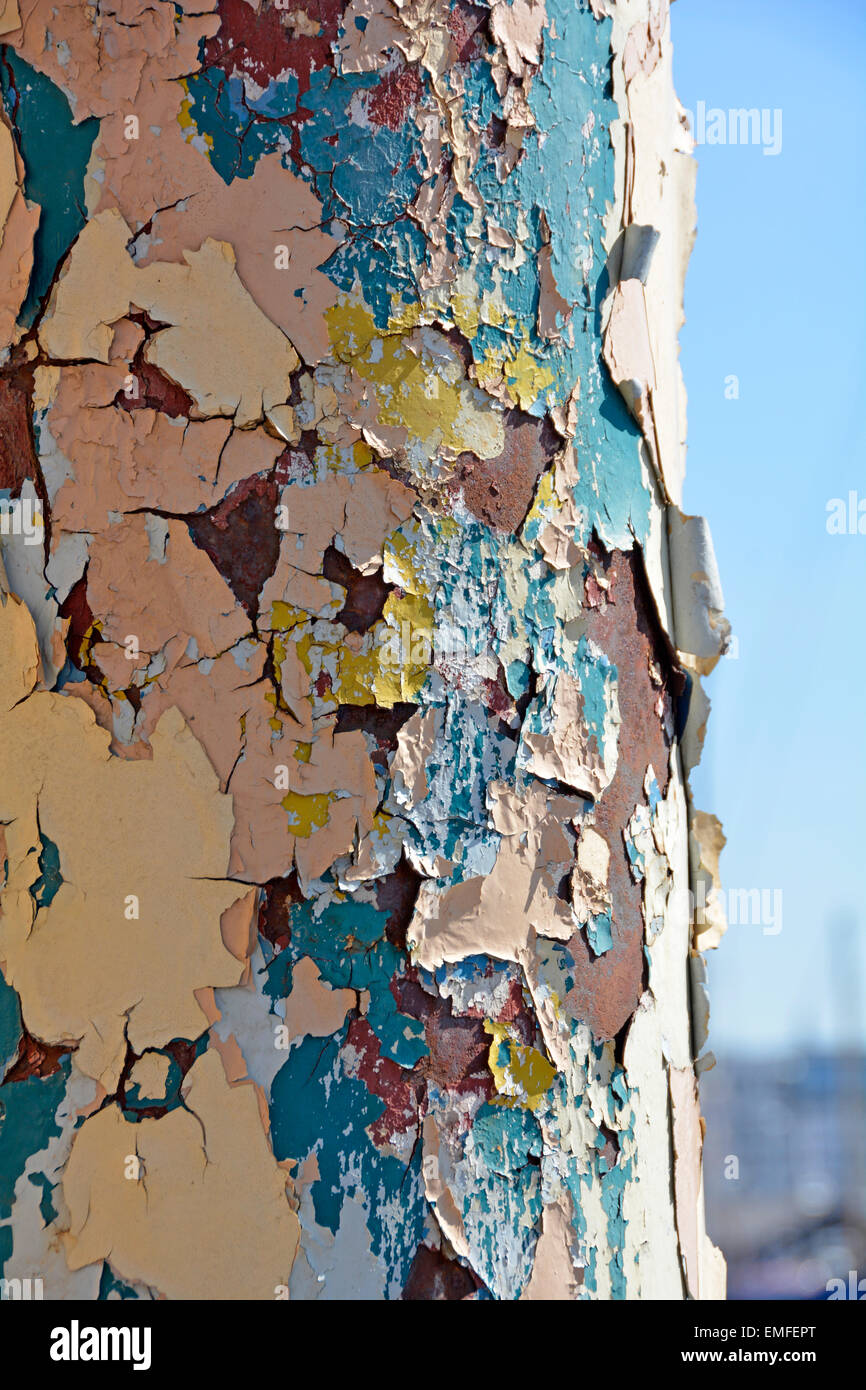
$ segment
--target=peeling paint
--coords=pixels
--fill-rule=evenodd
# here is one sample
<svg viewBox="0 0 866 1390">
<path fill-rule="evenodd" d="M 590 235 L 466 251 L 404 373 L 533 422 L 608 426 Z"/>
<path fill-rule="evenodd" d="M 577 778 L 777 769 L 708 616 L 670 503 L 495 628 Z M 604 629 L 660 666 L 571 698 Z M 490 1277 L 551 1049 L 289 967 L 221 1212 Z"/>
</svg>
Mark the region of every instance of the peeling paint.
<svg viewBox="0 0 866 1390">
<path fill-rule="evenodd" d="M 28 0 L 1 9 L 0 230 L 0 501 L 40 514 L 33 538 L 3 523 L 0 1012 L 0 1264 L 9 1277 L 43 1276 L 49 1298 L 590 1300 L 721 1296 L 725 1267 L 704 1232 L 697 1069 L 707 1064 L 703 951 L 720 940 L 719 823 L 693 806 L 687 775 L 699 757 L 708 707 L 701 685 L 729 637 L 707 523 L 680 513 L 686 423 L 676 344 L 693 223 L 691 143 L 673 91 L 667 2 L 578 0 L 269 3 L 139 0 L 97 9 Z M 693 922 L 686 901 L 699 888 L 708 911 Z"/>
</svg>

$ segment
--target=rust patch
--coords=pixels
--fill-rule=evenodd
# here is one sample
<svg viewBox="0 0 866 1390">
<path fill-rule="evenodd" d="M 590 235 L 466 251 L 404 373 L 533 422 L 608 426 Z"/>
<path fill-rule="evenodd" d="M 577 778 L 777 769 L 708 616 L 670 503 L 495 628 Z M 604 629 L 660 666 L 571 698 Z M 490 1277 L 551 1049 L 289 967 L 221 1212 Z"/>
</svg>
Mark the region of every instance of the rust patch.
<svg viewBox="0 0 866 1390">
<path fill-rule="evenodd" d="M 595 958 L 583 932 L 576 932 L 568 946 L 575 963 L 575 984 L 566 1001 L 572 1016 L 589 1025 L 597 1040 L 614 1039 L 631 1018 L 645 986 L 644 926 L 642 911 L 642 889 L 632 876 L 622 832 L 637 804 L 645 802 L 644 781 L 648 765 L 652 764 L 662 796 L 667 790 L 670 741 L 658 709 L 660 701 L 674 702 L 682 687 L 682 673 L 674 667 L 659 627 L 638 551 L 608 553 L 596 542 L 591 549 L 610 583 L 604 608 L 590 608 L 587 634 L 617 667 L 619 704 L 622 720 L 616 776 L 596 804 L 594 825 L 610 846 L 609 886 L 613 903 L 612 948 Z M 661 687 L 652 681 L 651 662 L 661 674 Z"/>
<path fill-rule="evenodd" d="M 353 567 L 347 557 L 333 545 L 329 545 L 324 554 L 322 573 L 325 579 L 338 584 L 347 590 L 346 602 L 334 620 L 346 626 L 348 631 L 363 633 L 382 617 L 386 600 L 395 587 L 383 580 L 381 568 L 370 575 L 365 575 Z"/>
<path fill-rule="evenodd" d="M 400 1299 L 407 1301 L 461 1301 L 484 1287 L 471 1270 L 453 1260 L 449 1260 L 442 1252 L 421 1244 L 417 1250 Z"/>
<path fill-rule="evenodd" d="M 513 408 L 504 414 L 505 442 L 502 453 L 494 459 L 482 460 L 469 451 L 458 455 L 454 478 L 462 491 L 465 504 L 474 516 L 500 532 L 515 533 L 521 526 L 532 504 L 537 480 L 552 464 L 558 444 L 557 437 L 549 421 L 539 421 Z"/>
<path fill-rule="evenodd" d="M 280 536 L 275 523 L 278 489 L 274 477 L 257 475 L 243 481 L 216 508 L 185 517 L 193 540 L 209 557 L 252 619 L 257 615 L 259 592 L 277 565 Z"/>
<path fill-rule="evenodd" d="M 299 886 L 296 871 L 284 878 L 274 879 L 263 885 L 258 908 L 257 928 L 259 935 L 272 944 L 278 952 L 286 948 L 291 941 L 291 930 L 289 918 L 289 904 L 305 901 Z"/>
<path fill-rule="evenodd" d="M 149 408 L 166 414 L 172 418 L 188 418 L 194 407 L 194 401 L 183 388 L 169 379 L 154 365 L 146 361 L 142 355 L 144 344 L 141 345 L 130 368 L 129 374 L 135 380 L 136 392 L 128 396 L 124 389 L 119 390 L 112 403 L 129 411 L 144 408 Z"/>
<path fill-rule="evenodd" d="M 41 482 L 38 466 L 35 458 L 30 427 L 31 405 L 28 391 L 14 378 L 5 375 L 0 377 L 0 488 L 9 489 L 12 496 L 18 496 L 23 482 L 29 478 L 39 487 Z"/>
<path fill-rule="evenodd" d="M 3 1086 L 33 1077 L 45 1078 L 53 1074 L 59 1069 L 62 1058 L 75 1049 L 70 1045 L 53 1045 L 45 1043 L 34 1037 L 25 1029 L 20 1040 L 18 1055 L 15 1062 L 7 1072 L 3 1082 Z"/>
<path fill-rule="evenodd" d="M 402 127 L 412 106 L 421 100 L 423 90 L 422 83 L 415 68 L 406 68 L 402 72 L 386 74 L 369 95 L 367 102 L 367 115 L 372 123 L 396 131 Z"/>
</svg>

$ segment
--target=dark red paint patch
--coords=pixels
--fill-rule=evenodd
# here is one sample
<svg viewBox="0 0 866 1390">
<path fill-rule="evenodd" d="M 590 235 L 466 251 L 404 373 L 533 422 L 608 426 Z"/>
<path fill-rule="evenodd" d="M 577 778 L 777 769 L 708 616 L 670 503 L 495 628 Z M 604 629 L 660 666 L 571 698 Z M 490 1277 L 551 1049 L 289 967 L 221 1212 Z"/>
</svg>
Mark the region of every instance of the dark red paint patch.
<svg viewBox="0 0 866 1390">
<path fill-rule="evenodd" d="M 603 608 L 609 600 L 607 590 L 600 585 L 595 574 L 591 572 L 586 578 L 584 585 L 584 601 L 587 608 L 598 609 Z"/>
<path fill-rule="evenodd" d="M 82 648 L 84 640 L 93 623 L 93 614 L 87 598 L 87 569 L 83 576 L 74 584 L 66 598 L 59 608 L 59 617 L 70 620 L 66 635 L 66 647 L 69 660 L 76 669 L 83 671 L 93 684 L 100 685 L 103 679 L 102 673 L 94 663 L 84 663 Z"/>
<path fill-rule="evenodd" d="M 251 617 L 255 619 L 261 587 L 274 571 L 278 559 L 280 535 L 275 523 L 279 489 L 272 475 L 257 475 L 243 481 L 216 507 L 207 512 L 190 515 L 186 519 L 194 542 L 207 554 Z"/>
<path fill-rule="evenodd" d="M 469 452 L 461 453 L 456 460 L 453 486 L 461 488 L 465 505 L 474 516 L 500 532 L 515 533 L 522 524 L 532 503 L 538 477 L 551 466 L 561 442 L 547 421 L 539 421 L 518 410 L 511 410 L 504 415 L 505 441 L 502 453 L 494 459 L 484 460 Z"/>
<path fill-rule="evenodd" d="M 196 1042 L 185 1039 L 174 1039 L 158 1051 L 169 1053 L 179 1068 L 182 1078 L 186 1076 L 198 1056 L 198 1046 Z M 106 1097 L 102 1108 L 111 1103 L 116 1102 L 125 1110 L 128 1105 L 126 1091 L 132 1069 L 143 1054 L 136 1054 L 128 1043 L 127 1050 L 117 1089 L 113 1096 Z M 174 1106 L 167 1105 L 150 1105 L 140 1110 L 139 1117 L 143 1122 L 163 1118 Z M 149 1051 L 156 1049 L 145 1049 Z"/>
<path fill-rule="evenodd" d="M 387 939 L 401 950 L 406 950 L 407 930 L 412 917 L 422 878 L 407 860 L 404 854 L 392 873 L 380 879 L 375 886 L 377 907 L 381 911 L 389 911 L 385 928 Z M 401 705 L 394 708 L 414 712 L 414 706 Z"/>
<path fill-rule="evenodd" d="M 536 1042 L 537 1026 L 534 1012 L 529 1007 L 519 980 L 515 978 L 510 981 L 506 1002 L 494 1020 L 498 1023 L 509 1023 L 518 1036 L 518 1040 L 525 1046 L 533 1046 Z"/>
<path fill-rule="evenodd" d="M 346 627 L 348 631 L 364 633 L 382 617 L 385 604 L 394 587 L 383 580 L 381 568 L 368 576 L 354 568 L 346 556 L 333 545 L 329 545 L 324 553 L 322 573 L 324 578 L 345 588 L 347 592 L 345 603 L 335 619 Z"/>
<path fill-rule="evenodd" d="M 370 92 L 367 99 L 367 114 L 371 123 L 396 131 L 402 127 L 412 106 L 420 102 L 423 92 L 423 86 L 416 68 L 407 68 L 402 71 L 387 73 Z"/>
<path fill-rule="evenodd" d="M 17 1059 L 4 1078 L 3 1086 L 33 1077 L 45 1078 L 53 1074 L 59 1069 L 62 1058 L 72 1050 L 70 1046 L 46 1044 L 34 1037 L 25 1030 L 20 1041 Z"/>
<path fill-rule="evenodd" d="M 485 1100 L 492 1099 L 495 1088 L 489 1065 L 490 1036 L 478 1020 L 452 1016 L 448 1000 L 445 1006 L 432 1010 L 425 1022 L 425 1033 L 430 1055 L 422 1059 L 419 1068 L 428 1079 L 434 1081 L 438 1088 L 446 1088 L 461 1093 L 475 1093 Z"/>
<path fill-rule="evenodd" d="M 471 1270 L 453 1260 L 448 1259 L 442 1252 L 421 1244 L 417 1250 L 401 1298 L 405 1301 L 459 1301 L 468 1297 L 484 1286 Z"/>
<path fill-rule="evenodd" d="M 481 7 L 465 3 L 461 0 L 457 0 L 450 13 L 448 20 L 448 27 L 457 49 L 458 62 L 471 62 L 483 56 L 487 47 L 487 39 L 486 28 L 489 12 Z"/>
<path fill-rule="evenodd" d="M 30 429 L 31 410 L 29 393 L 22 382 L 10 376 L 1 376 L 0 381 L 0 488 L 9 489 L 13 498 L 18 496 L 23 482 L 27 479 L 39 481 L 39 474 Z"/>
<path fill-rule="evenodd" d="M 181 386 L 173 382 L 156 367 L 146 361 L 142 355 L 144 343 L 130 366 L 129 375 L 134 379 L 130 385 L 132 394 L 127 394 L 123 388 L 115 395 L 114 404 L 129 411 L 144 408 L 148 408 L 159 411 L 173 418 L 188 418 L 194 407 L 194 400 Z"/>
<path fill-rule="evenodd" d="M 346 0 L 293 0 L 290 11 L 303 13 L 320 31 L 315 36 L 302 34 L 294 29 L 286 11 L 277 9 L 272 3 L 264 3 L 258 13 L 244 0 L 219 0 L 218 12 L 222 21 L 218 33 L 205 42 L 202 67 L 218 67 L 229 74 L 247 75 L 262 89 L 286 70 L 297 76 L 301 96 L 309 89 L 311 72 L 333 65 L 332 43 L 336 40 Z"/>
<path fill-rule="evenodd" d="M 353 1048 L 357 1054 L 353 1070 L 369 1091 L 385 1104 L 385 1110 L 370 1127 L 370 1138 L 379 1148 L 394 1144 L 396 1138 L 418 1128 L 418 1085 L 411 1080 L 414 1074 L 407 1072 L 390 1059 L 381 1056 L 379 1040 L 364 1017 L 354 1019 L 349 1025 L 345 1046 Z"/>
<path fill-rule="evenodd" d="M 314 683 L 314 689 L 317 695 L 321 698 L 332 688 L 332 678 L 329 672 L 322 670 Z"/>
<path fill-rule="evenodd" d="M 298 883 L 296 871 L 293 870 L 288 877 L 271 880 L 263 886 L 259 904 L 257 924 L 258 933 L 280 951 L 289 945 L 291 939 L 290 910 L 292 904 L 303 902 L 304 898 Z"/>
<path fill-rule="evenodd" d="M 610 584 L 604 608 L 588 608 L 587 636 L 601 648 L 617 668 L 619 705 L 622 718 L 616 775 L 595 806 L 594 824 L 611 848 L 609 883 L 613 906 L 613 947 L 595 958 L 582 931 L 574 934 L 568 948 L 573 958 L 575 984 L 565 1003 L 572 1016 L 588 1025 L 598 1040 L 614 1039 L 631 1019 L 645 985 L 644 927 L 642 911 L 642 887 L 632 876 L 622 832 L 638 804 L 645 803 L 644 782 L 648 765 L 652 764 L 662 796 L 667 789 L 670 742 L 655 708 L 661 692 L 650 676 L 651 661 L 662 673 L 663 691 L 673 699 L 682 687 L 683 675 L 672 661 L 671 650 L 659 624 L 638 548 L 608 553 L 596 542 L 591 548 Z"/>
<path fill-rule="evenodd" d="M 411 968 L 403 975 L 393 980 L 390 987 L 400 1011 L 423 1022 L 429 1055 L 422 1057 L 416 1066 L 414 1074 L 433 1082 L 441 1089 L 448 1089 L 461 1093 L 474 1093 L 488 1101 L 494 1093 L 494 1082 L 488 1063 L 491 1035 L 484 1030 L 482 1018 L 454 1016 L 451 1000 L 431 996 L 421 987 L 415 971 Z"/>
</svg>

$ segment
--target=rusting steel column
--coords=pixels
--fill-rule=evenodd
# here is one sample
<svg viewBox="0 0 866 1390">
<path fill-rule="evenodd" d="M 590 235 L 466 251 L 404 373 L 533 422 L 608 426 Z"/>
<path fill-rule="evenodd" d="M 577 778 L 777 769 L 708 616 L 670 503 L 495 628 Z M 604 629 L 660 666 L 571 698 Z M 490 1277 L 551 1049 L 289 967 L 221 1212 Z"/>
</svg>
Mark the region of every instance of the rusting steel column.
<svg viewBox="0 0 866 1390">
<path fill-rule="evenodd" d="M 10 0 L 0 6 L 4 113 L 0 126 L 2 507 L 0 898 L 0 1262 L 11 1296 L 35 1279 L 47 1298 L 675 1299 L 723 1295 L 725 1266 L 704 1232 L 697 1075 L 707 1036 L 701 953 L 725 927 L 713 894 L 722 831 L 691 806 L 686 774 L 699 755 L 708 706 L 700 687 L 728 636 L 707 525 L 679 513 L 685 455 L 685 399 L 677 360 L 683 281 L 694 229 L 692 143 L 672 86 L 668 0 L 411 0 L 116 1 L 96 7 Z"/>
</svg>

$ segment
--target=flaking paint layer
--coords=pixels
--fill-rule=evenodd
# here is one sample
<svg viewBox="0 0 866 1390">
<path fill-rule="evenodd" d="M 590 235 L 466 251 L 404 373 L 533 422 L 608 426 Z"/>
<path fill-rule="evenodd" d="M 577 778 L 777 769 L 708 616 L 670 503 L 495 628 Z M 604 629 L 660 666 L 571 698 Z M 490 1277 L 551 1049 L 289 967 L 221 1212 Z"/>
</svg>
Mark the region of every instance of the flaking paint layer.
<svg viewBox="0 0 866 1390">
<path fill-rule="evenodd" d="M 608 1299 L 719 1296 L 724 1269 L 703 1228 L 695 1061 L 705 1036 L 699 953 L 720 938 L 722 920 L 693 934 L 685 905 L 689 883 L 717 881 L 721 829 L 692 806 L 686 774 L 699 753 L 706 711 L 700 685 L 728 639 L 707 526 L 678 512 L 685 427 L 676 343 L 692 221 L 693 163 L 671 83 L 668 2 L 299 0 L 291 9 L 239 0 L 132 0 L 96 10 L 32 0 L 2 10 L 2 39 L 0 395 L 3 526 L 0 965 L 0 1263 L 7 1278 L 45 1273 L 47 1297 Z"/>
</svg>

